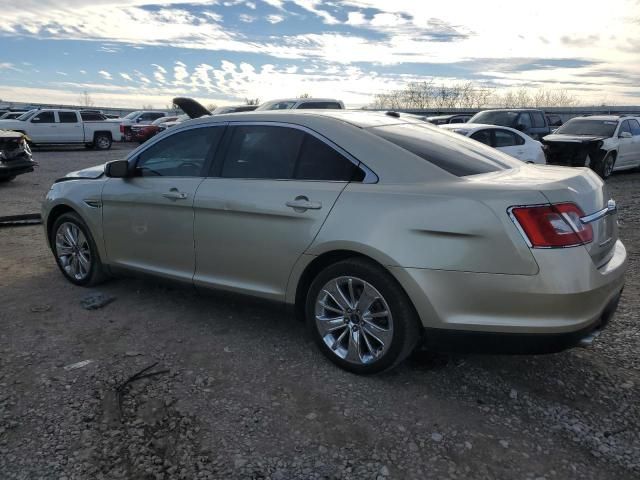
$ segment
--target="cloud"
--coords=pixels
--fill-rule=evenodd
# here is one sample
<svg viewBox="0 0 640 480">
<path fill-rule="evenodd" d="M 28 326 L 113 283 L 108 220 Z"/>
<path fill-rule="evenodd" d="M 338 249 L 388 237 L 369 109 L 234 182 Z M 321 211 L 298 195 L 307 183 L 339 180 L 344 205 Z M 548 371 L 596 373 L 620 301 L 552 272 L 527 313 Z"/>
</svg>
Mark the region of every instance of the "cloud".
<svg viewBox="0 0 640 480">
<path fill-rule="evenodd" d="M 56 74 L 63 76 L 67 76 L 69 75 L 65 72 L 61 71 L 56 71 Z"/>
<path fill-rule="evenodd" d="M 246 14 L 240 14 L 239 16 L 239 20 L 245 23 L 251 23 L 255 21 L 257 17 Z"/>
<path fill-rule="evenodd" d="M 105 70 L 101 70 L 97 73 L 100 75 L 104 78 L 108 80 L 110 80 L 112 79 L 112 75 L 107 71 Z"/>
<path fill-rule="evenodd" d="M 0 70 L 12 70 L 18 72 L 22 71 L 13 64 L 14 63 L 7 62 L 0 62 Z"/>
<path fill-rule="evenodd" d="M 126 73 L 120 73 L 119 75 L 124 79 L 128 81 L 133 81 L 132 77 L 128 74 Z"/>
<path fill-rule="evenodd" d="M 284 16 L 276 14 L 271 14 L 266 17 L 266 19 L 269 23 L 274 24 L 280 23 L 280 22 L 284 21 Z"/>
</svg>

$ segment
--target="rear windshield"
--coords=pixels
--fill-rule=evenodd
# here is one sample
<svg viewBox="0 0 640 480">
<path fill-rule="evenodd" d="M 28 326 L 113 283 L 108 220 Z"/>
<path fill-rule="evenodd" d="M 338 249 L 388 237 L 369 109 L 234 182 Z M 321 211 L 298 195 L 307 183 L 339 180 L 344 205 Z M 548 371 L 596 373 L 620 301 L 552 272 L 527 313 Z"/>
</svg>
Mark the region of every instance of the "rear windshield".
<svg viewBox="0 0 640 480">
<path fill-rule="evenodd" d="M 484 111 L 486 112 L 481 112 L 473 116 L 469 121 L 469 123 L 474 123 L 495 125 L 511 127 L 515 126 L 519 113 L 516 111 Z"/>
<path fill-rule="evenodd" d="M 522 166 L 521 162 L 492 148 L 457 134 L 448 132 L 438 128 L 415 123 L 399 124 L 368 128 L 368 131 L 381 137 L 437 166 L 451 174 L 459 177 L 505 170 Z"/>
<path fill-rule="evenodd" d="M 611 137 L 616 129 L 618 121 L 612 120 L 579 119 L 571 119 L 557 130 L 554 132 L 558 134 L 577 135 L 587 135 L 596 136 Z"/>
</svg>

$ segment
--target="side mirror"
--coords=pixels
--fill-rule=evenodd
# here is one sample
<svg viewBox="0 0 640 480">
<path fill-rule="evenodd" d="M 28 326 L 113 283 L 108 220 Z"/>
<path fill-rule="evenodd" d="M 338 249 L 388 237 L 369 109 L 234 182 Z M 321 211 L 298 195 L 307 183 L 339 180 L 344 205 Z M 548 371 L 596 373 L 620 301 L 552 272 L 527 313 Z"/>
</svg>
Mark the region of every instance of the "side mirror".
<svg viewBox="0 0 640 480">
<path fill-rule="evenodd" d="M 628 139 L 633 137 L 633 135 L 629 132 L 622 132 L 619 134 L 619 138 L 624 138 Z"/>
<path fill-rule="evenodd" d="M 109 162 L 105 165 L 105 176 L 112 178 L 126 178 L 131 176 L 129 168 L 129 164 L 127 160 L 117 160 Z"/>
<path fill-rule="evenodd" d="M 143 119 L 141 117 L 137 117 L 136 119 L 136 123 L 141 123 L 139 122 Z"/>
</svg>

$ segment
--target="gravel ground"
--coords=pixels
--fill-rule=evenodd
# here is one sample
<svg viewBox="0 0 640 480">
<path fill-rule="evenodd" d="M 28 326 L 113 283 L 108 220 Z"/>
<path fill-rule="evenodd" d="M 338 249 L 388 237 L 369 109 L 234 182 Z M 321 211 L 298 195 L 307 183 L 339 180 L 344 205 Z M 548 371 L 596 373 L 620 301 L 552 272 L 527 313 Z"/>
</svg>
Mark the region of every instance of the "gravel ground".
<svg viewBox="0 0 640 480">
<path fill-rule="evenodd" d="M 637 316 L 640 281 L 640 173 L 615 175 L 609 182 L 620 207 L 621 234 L 631 257 L 624 297 L 613 323 L 592 347 L 546 356 L 417 355 L 395 371 L 375 377 L 358 377 L 339 370 L 323 359 L 300 324 L 280 307 L 242 298 L 135 279 L 116 279 L 96 289 L 77 288 L 62 280 L 39 227 L 0 228 L 0 478 L 5 479 L 227 479 L 412 479 L 640 479 L 640 325 Z M 0 187 L 0 215 L 39 211 L 39 202 L 52 180 L 65 172 L 125 156 L 127 146 L 106 153 L 78 150 L 36 151 L 41 168 Z M 96 291 L 116 299 L 99 310 L 84 310 L 80 301 Z M 152 370 L 162 373 L 123 385 L 133 374 L 157 362 Z"/>
</svg>

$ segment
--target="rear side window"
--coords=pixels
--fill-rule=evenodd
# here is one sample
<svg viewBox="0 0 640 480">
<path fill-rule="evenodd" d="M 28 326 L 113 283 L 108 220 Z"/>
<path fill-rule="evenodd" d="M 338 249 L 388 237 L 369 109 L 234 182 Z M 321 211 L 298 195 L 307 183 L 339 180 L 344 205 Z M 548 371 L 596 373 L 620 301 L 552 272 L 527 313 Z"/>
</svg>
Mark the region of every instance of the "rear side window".
<svg viewBox="0 0 640 480">
<path fill-rule="evenodd" d="M 460 177 L 504 170 L 521 166 L 520 162 L 492 148 L 471 140 L 455 133 L 449 133 L 426 125 L 414 124 L 397 124 L 378 127 L 370 127 L 368 131 L 416 155 L 449 173 Z"/>
<path fill-rule="evenodd" d="M 83 121 L 100 121 L 105 120 L 106 117 L 103 115 L 98 113 L 88 112 L 81 112 L 80 114 Z"/>
<path fill-rule="evenodd" d="M 493 146 L 496 148 L 501 147 L 507 147 L 519 145 L 524 144 L 524 140 L 520 136 L 506 130 L 498 129 L 493 131 L 494 135 L 494 142 Z"/>
<path fill-rule="evenodd" d="M 77 116 L 75 112 L 58 112 L 58 115 L 60 123 L 77 123 Z"/>
<path fill-rule="evenodd" d="M 304 180 L 345 181 L 361 181 L 364 176 L 363 172 L 354 164 L 330 146 L 313 136 L 305 133 L 305 135 L 296 168 L 294 178 Z"/>
<path fill-rule="evenodd" d="M 300 130 L 283 127 L 259 125 L 261 126 L 238 126 L 234 128 L 231 140 L 223 163 L 222 176 L 229 178 L 282 179 L 290 179 L 293 175 L 299 151 L 305 134 Z"/>
<path fill-rule="evenodd" d="M 491 135 L 491 131 L 487 129 L 483 130 L 481 130 L 474 133 L 469 137 L 484 144 L 490 146 L 492 145 Z"/>
<path fill-rule="evenodd" d="M 136 167 L 140 175 L 147 177 L 159 176 L 182 177 L 200 177 L 206 160 L 215 151 L 224 131 L 224 127 L 206 127 L 204 128 L 195 128 L 177 133 L 165 138 L 142 152 L 138 157 Z"/>
<path fill-rule="evenodd" d="M 54 112 L 50 111 L 44 111 L 46 112 L 41 112 L 36 114 L 31 121 L 33 122 L 31 123 L 55 123 Z"/>
<path fill-rule="evenodd" d="M 296 109 L 342 109 L 342 107 L 339 103 L 335 102 L 306 102 L 299 105 Z"/>
<path fill-rule="evenodd" d="M 533 126 L 536 128 L 541 128 L 545 127 L 545 119 L 542 113 L 540 112 L 531 112 L 531 114 L 533 121 Z"/>
</svg>

